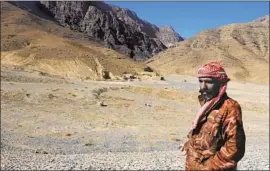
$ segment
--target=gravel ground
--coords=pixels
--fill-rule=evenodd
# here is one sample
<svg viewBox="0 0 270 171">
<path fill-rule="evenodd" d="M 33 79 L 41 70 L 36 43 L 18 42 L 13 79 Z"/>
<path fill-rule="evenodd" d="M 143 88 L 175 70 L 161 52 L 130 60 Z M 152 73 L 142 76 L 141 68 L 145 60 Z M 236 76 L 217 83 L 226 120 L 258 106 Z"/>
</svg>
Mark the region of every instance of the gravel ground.
<svg viewBox="0 0 270 171">
<path fill-rule="evenodd" d="M 2 151 L 1 166 L 1 170 L 26 170 L 30 169 L 45 170 L 84 170 L 88 169 L 93 170 L 184 170 L 184 165 L 185 157 L 177 151 L 170 151 L 148 152 L 128 152 L 106 153 L 93 153 L 85 154 L 63 155 L 37 154 L 26 152 L 22 153 L 10 152 Z M 247 150 L 244 158 L 240 161 L 238 166 L 238 170 L 269 170 L 269 154 L 266 152 L 269 151 L 268 147 L 256 146 L 252 146 L 252 148 L 247 147 Z"/>
<path fill-rule="evenodd" d="M 44 81 L 39 83 L 37 75 L 36 80 L 24 83 L 16 77 L 14 82 L 5 81 L 1 83 L 1 170 L 87 170 L 184 170 L 185 158 L 177 149 L 180 143 L 186 140 L 186 132 L 198 107 L 194 94 L 197 90 L 197 80 L 185 77 L 186 81 L 177 81 L 173 79 L 163 82 L 134 82 L 109 83 L 84 82 L 64 83 Z M 228 92 L 238 100 L 243 108 L 243 118 L 247 141 L 245 157 L 238 163 L 238 170 L 269 170 L 269 90 L 268 86 L 248 83 L 239 83 L 231 82 Z M 101 100 L 105 100 L 106 107 L 98 105 Z M 129 85 L 142 87 L 127 89 Z M 150 106 L 146 106 L 144 102 L 150 102 Z M 107 87 L 105 92 L 100 91 Z"/>
</svg>

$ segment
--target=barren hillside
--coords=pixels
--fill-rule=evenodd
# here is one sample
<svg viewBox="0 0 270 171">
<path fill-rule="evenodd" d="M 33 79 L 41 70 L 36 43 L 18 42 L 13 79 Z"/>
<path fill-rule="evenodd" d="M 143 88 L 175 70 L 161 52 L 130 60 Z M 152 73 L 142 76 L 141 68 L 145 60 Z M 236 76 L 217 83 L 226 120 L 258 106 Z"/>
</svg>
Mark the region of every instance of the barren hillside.
<svg viewBox="0 0 270 171">
<path fill-rule="evenodd" d="M 6 2 L 1 2 L 1 67 L 13 67 L 20 68 L 27 71 L 37 71 L 47 73 L 51 75 L 66 76 L 72 78 L 91 79 L 98 80 L 103 78 L 106 71 L 110 72 L 114 75 L 121 75 L 125 72 L 132 73 L 143 71 L 147 66 L 141 63 L 136 63 L 130 58 L 111 49 L 104 48 L 103 46 L 90 40 L 82 34 L 60 26 L 48 18 L 46 19 L 40 17 Z"/>
<path fill-rule="evenodd" d="M 175 48 L 171 48 L 158 54 L 148 62 L 150 66 L 159 70 L 163 74 L 178 74 L 195 75 L 199 67 L 206 62 L 214 60 L 220 61 L 224 66 L 229 75 L 233 80 L 244 81 L 248 81 L 262 83 L 269 83 L 269 16 L 265 16 L 261 18 L 247 23 L 236 23 L 213 29 L 204 31 L 193 37 L 177 44 Z"/>
</svg>

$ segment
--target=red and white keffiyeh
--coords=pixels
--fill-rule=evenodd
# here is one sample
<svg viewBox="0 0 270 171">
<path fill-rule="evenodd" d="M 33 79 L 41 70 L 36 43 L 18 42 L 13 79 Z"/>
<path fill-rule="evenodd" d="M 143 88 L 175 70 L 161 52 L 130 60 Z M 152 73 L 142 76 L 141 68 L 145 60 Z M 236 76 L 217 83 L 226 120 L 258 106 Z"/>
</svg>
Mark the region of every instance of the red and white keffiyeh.
<svg viewBox="0 0 270 171">
<path fill-rule="evenodd" d="M 203 77 L 209 77 L 218 79 L 222 83 L 220 87 L 218 95 L 212 99 L 206 102 L 199 110 L 192 124 L 191 130 L 192 128 L 192 130 L 196 128 L 199 122 L 206 112 L 212 108 L 220 99 L 224 94 L 226 92 L 227 86 L 227 82 L 230 80 L 227 75 L 223 67 L 222 67 L 220 63 L 216 62 L 211 62 L 202 66 L 198 71 L 198 78 Z"/>
</svg>

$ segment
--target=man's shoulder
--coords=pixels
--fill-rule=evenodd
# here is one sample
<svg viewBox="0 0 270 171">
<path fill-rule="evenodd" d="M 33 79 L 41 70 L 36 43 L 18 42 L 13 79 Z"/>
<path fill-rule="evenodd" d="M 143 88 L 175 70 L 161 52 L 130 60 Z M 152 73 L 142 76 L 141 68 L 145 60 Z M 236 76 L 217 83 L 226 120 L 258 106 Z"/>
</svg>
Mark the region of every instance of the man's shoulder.
<svg viewBox="0 0 270 171">
<path fill-rule="evenodd" d="M 223 108 L 227 108 L 229 111 L 232 110 L 241 110 L 241 107 L 239 103 L 235 100 L 229 97 L 225 100 L 224 101 L 224 102 L 222 106 Z"/>
<path fill-rule="evenodd" d="M 223 106 L 222 106 L 225 111 L 229 112 L 226 114 L 228 114 L 226 118 L 228 118 L 225 120 L 232 121 L 232 117 L 234 121 L 238 120 L 240 124 L 241 122 L 242 124 L 242 112 L 240 104 L 235 100 L 231 98 L 227 98 L 224 102 Z"/>
</svg>

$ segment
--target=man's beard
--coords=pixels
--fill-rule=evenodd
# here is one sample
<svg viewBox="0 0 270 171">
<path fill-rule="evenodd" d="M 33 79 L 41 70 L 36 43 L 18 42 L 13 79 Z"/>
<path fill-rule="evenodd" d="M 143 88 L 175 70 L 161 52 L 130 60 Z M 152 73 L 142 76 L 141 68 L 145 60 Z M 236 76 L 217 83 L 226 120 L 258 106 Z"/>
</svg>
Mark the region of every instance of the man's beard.
<svg viewBox="0 0 270 171">
<path fill-rule="evenodd" d="M 208 101 L 215 97 L 213 94 L 213 92 L 208 90 L 199 90 L 199 92 L 200 92 L 203 99 L 207 101 Z"/>
</svg>

